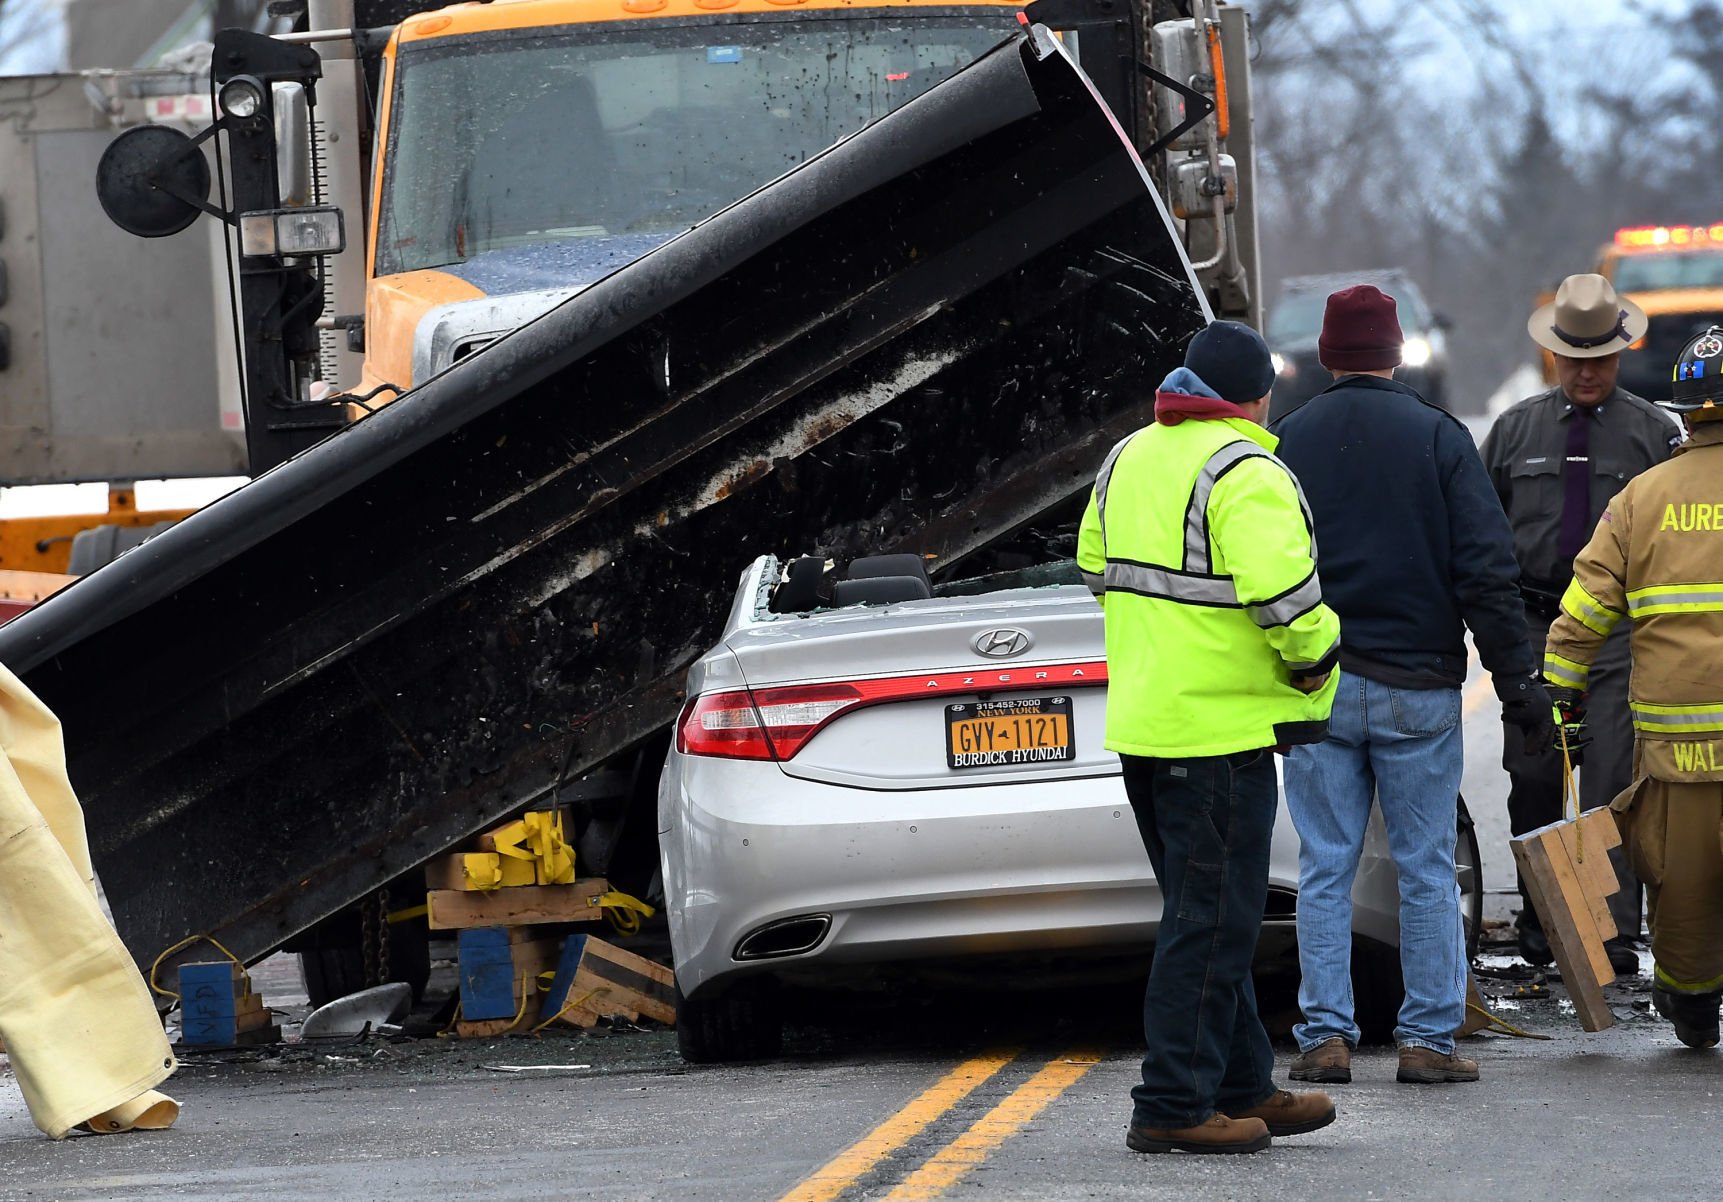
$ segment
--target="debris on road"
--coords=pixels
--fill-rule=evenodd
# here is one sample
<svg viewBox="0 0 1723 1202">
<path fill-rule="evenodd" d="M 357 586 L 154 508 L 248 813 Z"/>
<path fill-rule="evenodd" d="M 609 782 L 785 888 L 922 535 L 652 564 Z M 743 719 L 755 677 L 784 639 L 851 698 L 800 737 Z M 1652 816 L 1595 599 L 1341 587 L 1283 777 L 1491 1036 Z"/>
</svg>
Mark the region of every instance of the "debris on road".
<svg viewBox="0 0 1723 1202">
<path fill-rule="evenodd" d="M 378 1031 L 399 1021 L 412 1005 L 412 986 L 402 982 L 395 982 L 359 991 L 321 1006 L 307 1016 L 298 1034 L 302 1041 L 361 1035 L 369 1031 Z"/>
</svg>

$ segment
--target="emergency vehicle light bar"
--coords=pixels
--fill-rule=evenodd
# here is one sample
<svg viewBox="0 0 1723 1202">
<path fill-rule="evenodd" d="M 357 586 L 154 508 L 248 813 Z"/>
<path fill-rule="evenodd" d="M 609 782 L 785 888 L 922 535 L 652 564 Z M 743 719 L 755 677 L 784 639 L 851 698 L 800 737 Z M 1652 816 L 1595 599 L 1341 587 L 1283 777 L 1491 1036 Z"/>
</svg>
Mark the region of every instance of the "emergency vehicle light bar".
<svg viewBox="0 0 1723 1202">
<path fill-rule="evenodd" d="M 1706 226 L 1653 226 L 1621 228 L 1615 232 L 1614 241 L 1617 246 L 1626 249 L 1663 249 L 1697 245 L 1716 245 L 1723 248 L 1723 223 Z"/>
</svg>

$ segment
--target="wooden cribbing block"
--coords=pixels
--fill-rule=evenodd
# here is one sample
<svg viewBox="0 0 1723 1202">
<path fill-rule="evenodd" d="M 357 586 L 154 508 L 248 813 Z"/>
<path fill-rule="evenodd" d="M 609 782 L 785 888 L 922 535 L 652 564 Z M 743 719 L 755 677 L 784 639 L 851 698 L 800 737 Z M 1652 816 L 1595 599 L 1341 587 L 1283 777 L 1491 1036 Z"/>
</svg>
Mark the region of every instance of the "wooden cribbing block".
<svg viewBox="0 0 1723 1202">
<path fill-rule="evenodd" d="M 427 894 L 429 928 L 441 930 L 597 921 L 603 916 L 597 899 L 610 891 L 609 883 L 600 877 L 565 885 L 523 886 L 482 892 L 459 890 L 432 890 Z"/>
<path fill-rule="evenodd" d="M 1593 1032 L 1613 1026 L 1614 1017 L 1603 996 L 1602 987 L 1615 979 L 1603 942 L 1617 933 L 1608 913 L 1606 898 L 1619 888 L 1607 853 L 1621 841 L 1611 810 L 1604 808 L 1583 813 L 1579 818 L 1546 826 L 1511 839 L 1514 855 L 1584 1029 Z"/>
<path fill-rule="evenodd" d="M 544 999 L 540 1022 L 551 1017 L 573 996 L 579 1007 L 602 1014 L 618 1015 L 633 1021 L 642 1014 L 672 1026 L 676 1020 L 674 974 L 670 969 L 594 937 L 573 934 L 566 942 L 555 979 Z"/>
<path fill-rule="evenodd" d="M 512 1019 L 522 1012 L 522 1001 L 539 992 L 538 977 L 555 968 L 560 947 L 555 939 L 516 941 L 511 931 L 500 928 L 474 928 L 461 931 L 458 940 L 459 985 L 463 1017 L 469 1021 Z"/>
</svg>

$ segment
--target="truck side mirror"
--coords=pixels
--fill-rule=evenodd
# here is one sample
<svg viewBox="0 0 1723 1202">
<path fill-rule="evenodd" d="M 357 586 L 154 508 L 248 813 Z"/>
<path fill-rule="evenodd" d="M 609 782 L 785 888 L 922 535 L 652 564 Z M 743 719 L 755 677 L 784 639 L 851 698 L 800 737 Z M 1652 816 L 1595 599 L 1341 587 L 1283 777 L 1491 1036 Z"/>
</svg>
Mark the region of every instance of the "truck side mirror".
<svg viewBox="0 0 1723 1202">
<path fill-rule="evenodd" d="M 101 207 L 115 224 L 135 236 L 154 238 L 175 234 L 190 226 L 207 207 L 210 184 L 209 165 L 193 138 L 175 129 L 158 125 L 143 125 L 122 133 L 105 150 L 98 164 L 96 186 Z"/>
</svg>

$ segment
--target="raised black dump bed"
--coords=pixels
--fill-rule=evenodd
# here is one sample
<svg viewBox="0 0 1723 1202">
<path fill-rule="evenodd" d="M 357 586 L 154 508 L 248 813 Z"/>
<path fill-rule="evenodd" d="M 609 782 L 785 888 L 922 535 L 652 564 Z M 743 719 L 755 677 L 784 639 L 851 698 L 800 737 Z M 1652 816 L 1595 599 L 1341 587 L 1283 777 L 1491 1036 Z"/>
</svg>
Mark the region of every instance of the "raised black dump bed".
<svg viewBox="0 0 1723 1202">
<path fill-rule="evenodd" d="M 1185 260 L 1131 150 L 1084 78 L 1038 29 L 1006 44 L 941 86 L 370 417 L 263 476 L 0 629 L 0 656 L 61 716 L 99 870 L 121 934 L 143 964 L 186 935 L 205 932 L 251 961 L 472 832 L 639 746 L 675 718 L 686 666 L 718 632 L 737 574 L 757 553 L 929 551 L 937 575 L 1086 490 L 1106 447 L 1145 420 L 1155 385 L 1205 316 Z"/>
</svg>

